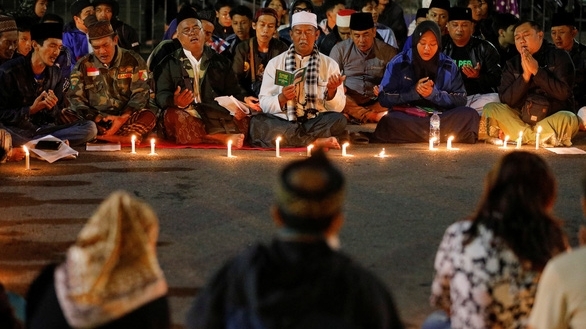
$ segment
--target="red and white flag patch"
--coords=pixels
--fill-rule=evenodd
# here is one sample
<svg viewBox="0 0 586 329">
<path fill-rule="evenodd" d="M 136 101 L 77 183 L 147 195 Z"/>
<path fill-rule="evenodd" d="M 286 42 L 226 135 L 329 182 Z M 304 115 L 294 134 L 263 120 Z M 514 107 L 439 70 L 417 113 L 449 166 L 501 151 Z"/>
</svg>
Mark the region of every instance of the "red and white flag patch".
<svg viewBox="0 0 586 329">
<path fill-rule="evenodd" d="M 88 67 L 86 72 L 88 76 L 98 76 L 100 73 L 98 68 L 94 67 Z"/>
</svg>

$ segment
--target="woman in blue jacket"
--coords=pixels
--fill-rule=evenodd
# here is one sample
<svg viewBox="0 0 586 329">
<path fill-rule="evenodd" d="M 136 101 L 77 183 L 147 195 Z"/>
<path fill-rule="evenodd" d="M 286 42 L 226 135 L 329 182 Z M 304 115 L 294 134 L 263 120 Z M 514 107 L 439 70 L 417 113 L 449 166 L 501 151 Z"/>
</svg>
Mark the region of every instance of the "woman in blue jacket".
<svg viewBox="0 0 586 329">
<path fill-rule="evenodd" d="M 446 141 L 449 136 L 454 136 L 454 141 L 464 143 L 475 143 L 478 135 L 479 117 L 475 110 L 466 106 L 466 93 L 463 81 L 457 66 L 452 59 L 440 52 L 441 44 L 440 30 L 436 23 L 431 21 L 426 21 L 419 24 L 414 31 L 412 48 L 400 53 L 389 62 L 380 85 L 375 92 L 379 91 L 378 98 L 381 105 L 391 108 L 389 113 L 380 120 L 374 133 L 375 140 L 382 142 L 425 142 L 429 140 L 429 116 L 421 117 L 404 112 L 405 108 L 423 107 L 430 108 L 440 112 L 441 123 L 440 134 L 440 141 Z"/>
</svg>

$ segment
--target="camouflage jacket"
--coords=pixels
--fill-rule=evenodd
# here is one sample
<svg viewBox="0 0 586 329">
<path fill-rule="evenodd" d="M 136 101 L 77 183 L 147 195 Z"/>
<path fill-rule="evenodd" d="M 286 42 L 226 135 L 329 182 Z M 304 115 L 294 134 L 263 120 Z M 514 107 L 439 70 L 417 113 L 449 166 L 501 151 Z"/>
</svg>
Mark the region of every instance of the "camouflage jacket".
<svg viewBox="0 0 586 329">
<path fill-rule="evenodd" d="M 127 110 L 134 112 L 146 108 L 149 100 L 149 91 L 148 70 L 145 62 L 138 54 L 116 46 L 116 54 L 110 67 L 101 63 L 98 58 L 91 53 L 81 58 L 75 66 L 70 79 L 71 86 L 66 96 L 70 102 L 71 108 L 83 117 L 89 120 L 94 120 L 97 115 L 120 115 Z"/>
</svg>

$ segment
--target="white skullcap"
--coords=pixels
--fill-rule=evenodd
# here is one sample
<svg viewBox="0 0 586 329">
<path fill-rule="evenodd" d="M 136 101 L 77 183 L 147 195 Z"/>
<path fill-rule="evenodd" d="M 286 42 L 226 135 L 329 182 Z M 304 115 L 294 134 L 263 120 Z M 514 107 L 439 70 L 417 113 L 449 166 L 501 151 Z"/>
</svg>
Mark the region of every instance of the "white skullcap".
<svg viewBox="0 0 586 329">
<path fill-rule="evenodd" d="M 350 22 L 351 14 L 356 12 L 355 10 L 349 9 L 342 9 L 344 10 L 339 10 L 336 17 L 336 25 L 339 27 L 348 27 L 350 26 Z"/>
<path fill-rule="evenodd" d="M 294 14 L 293 13 L 291 27 L 293 27 L 297 25 L 303 25 L 301 24 L 311 25 L 317 29 L 317 18 L 316 14 L 303 11 Z"/>
</svg>

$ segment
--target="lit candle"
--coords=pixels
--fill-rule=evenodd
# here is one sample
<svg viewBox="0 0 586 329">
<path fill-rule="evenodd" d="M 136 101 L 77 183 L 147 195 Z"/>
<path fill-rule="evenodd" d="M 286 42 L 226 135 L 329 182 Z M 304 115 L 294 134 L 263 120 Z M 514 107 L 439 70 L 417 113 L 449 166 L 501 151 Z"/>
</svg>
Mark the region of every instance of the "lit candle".
<svg viewBox="0 0 586 329">
<path fill-rule="evenodd" d="M 311 155 L 312 148 L 315 146 L 312 144 L 311 144 L 307 146 L 307 156 L 310 157 Z"/>
<path fill-rule="evenodd" d="M 345 142 L 344 144 L 343 142 L 342 149 L 342 156 L 347 156 L 347 147 L 349 146 L 349 142 Z"/>
<path fill-rule="evenodd" d="M 432 137 L 429 141 L 429 150 L 435 150 L 434 144 L 436 140 L 436 137 Z"/>
<path fill-rule="evenodd" d="M 519 149 L 521 148 L 522 140 L 523 133 L 524 132 L 520 131 L 518 136 L 516 148 Z"/>
<path fill-rule="evenodd" d="M 537 127 L 536 139 L 536 143 L 535 148 L 536 150 L 539 149 L 540 138 L 540 134 L 542 130 L 542 127 L 540 126 Z"/>
<path fill-rule="evenodd" d="M 23 146 L 23 149 L 25 153 L 25 170 L 30 170 L 30 154 L 28 148 L 25 146 Z"/>
<path fill-rule="evenodd" d="M 382 148 L 381 152 L 377 155 L 375 155 L 379 157 L 382 158 L 386 157 L 385 150 L 385 148 Z"/>
<path fill-rule="evenodd" d="M 280 154 L 280 144 L 281 138 L 280 136 L 276 138 L 276 158 L 281 157 Z"/>
<path fill-rule="evenodd" d="M 233 144 L 232 140 L 229 140 L 227 144 L 227 157 L 232 157 L 232 142 Z"/>
<path fill-rule="evenodd" d="M 508 135 L 506 135 L 504 139 L 503 148 L 507 148 L 508 140 L 509 142 L 510 136 Z"/>
<path fill-rule="evenodd" d="M 136 142 L 136 137 L 137 136 L 133 135 L 131 137 L 131 154 L 136 154 L 135 146 Z"/>
<path fill-rule="evenodd" d="M 155 148 L 155 138 L 152 138 L 150 144 L 151 142 L 151 153 L 148 155 L 156 155 Z"/>
<path fill-rule="evenodd" d="M 453 149 L 452 146 L 452 142 L 454 138 L 454 136 L 450 136 L 447 141 L 447 148 L 448 150 L 452 150 Z"/>
</svg>

